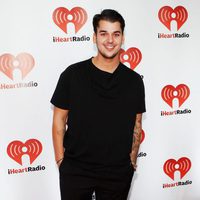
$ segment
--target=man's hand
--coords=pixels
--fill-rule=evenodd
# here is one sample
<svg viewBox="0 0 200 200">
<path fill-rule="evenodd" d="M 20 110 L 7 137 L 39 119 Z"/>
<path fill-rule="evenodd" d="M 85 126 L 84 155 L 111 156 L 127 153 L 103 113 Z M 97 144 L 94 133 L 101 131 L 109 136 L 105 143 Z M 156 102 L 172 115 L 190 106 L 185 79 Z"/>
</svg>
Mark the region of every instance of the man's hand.
<svg viewBox="0 0 200 200">
<path fill-rule="evenodd" d="M 137 155 L 133 150 L 130 154 L 130 157 L 131 163 L 135 171 L 137 168 Z"/>
<path fill-rule="evenodd" d="M 61 164 L 62 163 L 64 158 L 62 158 L 58 160 L 57 159 L 56 163 L 58 167 L 59 168 Z"/>
</svg>

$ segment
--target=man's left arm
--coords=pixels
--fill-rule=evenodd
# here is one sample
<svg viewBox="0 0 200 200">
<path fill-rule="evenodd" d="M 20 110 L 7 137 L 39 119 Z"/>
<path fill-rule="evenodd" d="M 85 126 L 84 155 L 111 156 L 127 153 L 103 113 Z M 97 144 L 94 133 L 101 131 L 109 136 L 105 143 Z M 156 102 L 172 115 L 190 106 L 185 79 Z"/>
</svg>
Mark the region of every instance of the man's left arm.
<svg viewBox="0 0 200 200">
<path fill-rule="evenodd" d="M 137 157 L 140 145 L 141 140 L 142 128 L 142 114 L 137 114 L 136 117 L 133 136 L 132 150 L 130 154 L 131 163 L 132 163 L 134 169 L 136 170 L 137 166 Z"/>
</svg>

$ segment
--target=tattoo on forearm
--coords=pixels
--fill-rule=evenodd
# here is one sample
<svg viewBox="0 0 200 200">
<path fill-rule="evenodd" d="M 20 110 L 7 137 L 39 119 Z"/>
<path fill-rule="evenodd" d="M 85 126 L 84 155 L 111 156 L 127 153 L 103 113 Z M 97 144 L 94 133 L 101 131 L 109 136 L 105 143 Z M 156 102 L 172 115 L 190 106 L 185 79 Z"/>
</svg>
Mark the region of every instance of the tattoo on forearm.
<svg viewBox="0 0 200 200">
<path fill-rule="evenodd" d="M 142 125 L 142 114 L 137 114 L 136 117 L 135 125 L 134 129 L 133 140 L 132 151 L 135 151 L 137 153 L 139 149 L 141 139 Z"/>
</svg>

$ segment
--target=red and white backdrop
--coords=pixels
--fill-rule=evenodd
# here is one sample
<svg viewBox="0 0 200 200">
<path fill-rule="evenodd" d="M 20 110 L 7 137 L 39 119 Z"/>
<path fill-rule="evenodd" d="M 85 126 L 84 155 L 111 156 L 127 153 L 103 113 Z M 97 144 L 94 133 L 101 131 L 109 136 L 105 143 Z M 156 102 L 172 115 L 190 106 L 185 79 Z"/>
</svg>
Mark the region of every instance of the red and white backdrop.
<svg viewBox="0 0 200 200">
<path fill-rule="evenodd" d="M 200 2 L 195 0 L 189 2 L 185 0 L 175 1 L 165 0 L 161 1 L 131 0 L 125 0 L 121 2 L 101 0 L 49 1 L 2 0 L 0 8 L 0 22 L 1 26 L 0 39 L 0 124 L 0 186 L 1 190 L 0 199 L 5 200 L 59 200 L 58 170 L 55 165 L 51 135 L 52 113 L 52 107 L 49 101 L 55 88 L 59 75 L 68 65 L 95 55 L 96 49 L 92 41 L 92 16 L 105 8 L 112 8 L 118 10 L 124 17 L 126 21 L 125 41 L 120 58 L 122 62 L 142 75 L 146 88 L 146 96 L 147 112 L 144 116 L 143 125 L 143 136 L 140 151 L 138 157 L 138 168 L 133 179 L 129 200 L 200 200 L 200 194 L 199 188 L 200 182 L 200 163 L 199 156 L 200 152 L 199 117 L 200 110 L 199 105 L 200 100 L 199 75 L 200 71 L 199 66 L 200 28 L 199 24 L 200 14 L 199 10 Z"/>
</svg>

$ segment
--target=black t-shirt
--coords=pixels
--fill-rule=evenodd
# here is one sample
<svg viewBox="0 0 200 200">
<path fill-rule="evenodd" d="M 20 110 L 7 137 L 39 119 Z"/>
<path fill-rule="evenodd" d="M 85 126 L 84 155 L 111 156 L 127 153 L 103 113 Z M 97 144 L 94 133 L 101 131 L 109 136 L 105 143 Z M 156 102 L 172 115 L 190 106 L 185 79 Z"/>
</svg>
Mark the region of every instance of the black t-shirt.
<svg viewBox="0 0 200 200">
<path fill-rule="evenodd" d="M 100 165 L 120 165 L 131 161 L 129 155 L 131 151 L 133 132 L 136 114 L 145 112 L 144 87 L 143 82 L 140 75 L 130 69 L 121 63 L 118 66 L 113 73 L 103 71 L 94 66 L 91 59 L 70 65 L 60 76 L 56 89 L 51 100 L 52 104 L 59 108 L 69 110 L 68 119 L 67 123 L 68 127 L 64 139 L 65 157 L 82 163 Z"/>
</svg>

